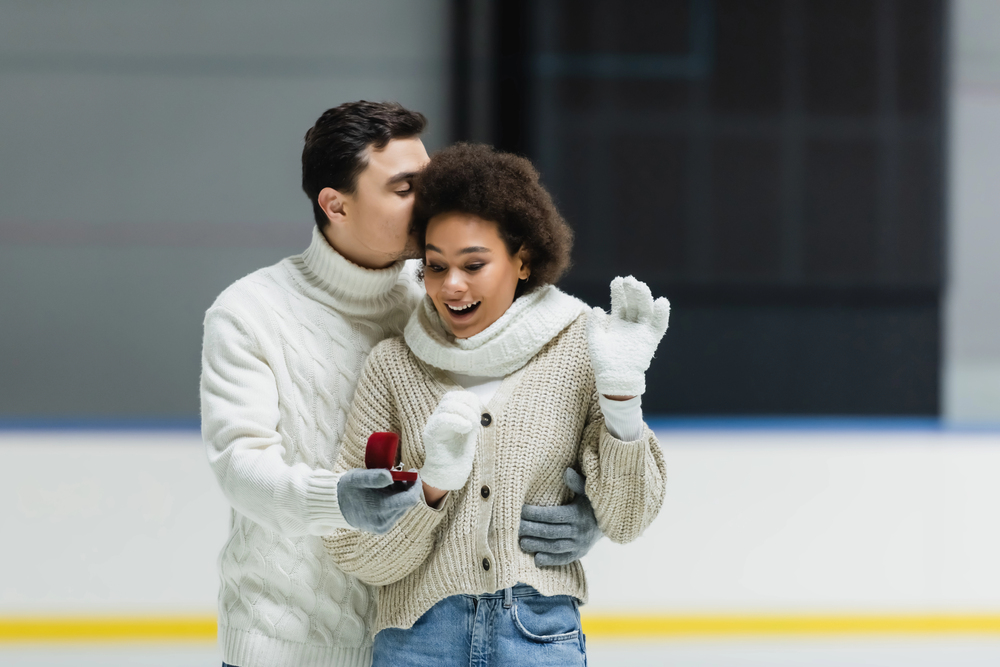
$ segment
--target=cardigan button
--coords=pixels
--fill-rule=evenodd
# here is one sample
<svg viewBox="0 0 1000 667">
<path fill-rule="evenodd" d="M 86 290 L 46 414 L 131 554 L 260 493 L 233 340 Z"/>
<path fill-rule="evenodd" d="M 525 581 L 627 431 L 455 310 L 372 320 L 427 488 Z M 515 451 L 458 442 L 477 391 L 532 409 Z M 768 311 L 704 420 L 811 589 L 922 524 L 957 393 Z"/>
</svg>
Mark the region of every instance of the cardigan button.
<svg viewBox="0 0 1000 667">
<path fill-rule="evenodd" d="M 481 489 L 480 493 L 483 499 L 488 499 L 491 493 L 490 487 L 488 485 L 484 485 Z"/>
<path fill-rule="evenodd" d="M 484 571 L 489 571 L 491 566 L 489 559 L 484 557 L 482 561 L 482 564 Z"/>
<path fill-rule="evenodd" d="M 492 422 L 492 416 L 488 413 L 483 413 L 481 417 L 481 425 L 488 428 Z"/>
</svg>

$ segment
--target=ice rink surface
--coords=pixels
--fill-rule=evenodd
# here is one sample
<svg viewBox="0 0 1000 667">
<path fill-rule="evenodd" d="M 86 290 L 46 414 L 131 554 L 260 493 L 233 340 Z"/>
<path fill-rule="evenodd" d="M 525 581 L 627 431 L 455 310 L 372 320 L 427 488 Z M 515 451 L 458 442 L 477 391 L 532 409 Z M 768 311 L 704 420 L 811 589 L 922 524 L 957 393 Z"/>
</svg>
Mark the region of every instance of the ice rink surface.
<svg viewBox="0 0 1000 667">
<path fill-rule="evenodd" d="M 992 667 L 1000 664 L 1000 638 L 962 638 L 958 639 L 786 640 L 738 640 L 705 642 L 692 640 L 623 642 L 617 641 L 591 641 L 588 646 L 588 663 L 590 667 Z M 0 647 L 0 665 L 11 667 L 217 667 L 221 664 L 220 652 L 214 645 L 149 644 L 134 646 L 82 646 Z"/>
</svg>

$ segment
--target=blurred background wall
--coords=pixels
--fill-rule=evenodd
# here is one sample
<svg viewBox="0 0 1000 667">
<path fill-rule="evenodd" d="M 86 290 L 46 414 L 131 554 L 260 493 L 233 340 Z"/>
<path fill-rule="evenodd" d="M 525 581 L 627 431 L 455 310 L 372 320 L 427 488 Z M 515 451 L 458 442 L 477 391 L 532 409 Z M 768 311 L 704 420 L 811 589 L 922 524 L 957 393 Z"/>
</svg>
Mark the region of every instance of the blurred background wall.
<svg viewBox="0 0 1000 667">
<path fill-rule="evenodd" d="M 542 0 L 535 2 L 474 2 L 469 21 L 494 24 L 493 95 L 472 96 L 465 108 L 473 118 L 493 110 L 492 123 L 470 124 L 468 132 L 533 156 L 577 231 L 576 265 L 565 285 L 591 302 L 607 303 L 607 281 L 616 274 L 635 273 L 672 299 L 675 314 L 665 351 L 655 363 L 644 404 L 655 412 L 678 414 L 815 414 L 936 415 L 938 411 L 943 276 L 946 4 L 941 0 L 791 0 Z"/>
<path fill-rule="evenodd" d="M 962 423 L 1000 421 L 1000 268 L 996 259 L 1000 256 L 1000 135 L 1000 3 L 989 0 L 959 0 L 954 4 L 951 58 L 950 118 L 948 168 L 948 285 L 945 316 L 946 330 L 943 383 L 944 413 L 951 421 Z"/>
<path fill-rule="evenodd" d="M 654 362 L 645 404 L 654 413 L 689 415 L 910 415 L 980 422 L 1000 419 L 1000 279 L 992 259 L 1000 245 L 996 224 L 1000 10 L 989 0 L 633 0 L 454 1 L 266 4 L 83 1 L 2 4 L 0 66 L 1 114 L 0 281 L 0 418 L 195 419 L 201 315 L 221 288 L 248 272 L 301 249 L 309 238 L 309 208 L 297 184 L 301 134 L 325 108 L 350 99 L 396 99 L 429 115 L 431 150 L 457 138 L 485 141 L 531 156 L 577 233 L 576 265 L 563 287 L 596 304 L 606 304 L 609 277 L 634 272 L 672 300 L 676 311 L 664 353 Z"/>
<path fill-rule="evenodd" d="M 110 418 L 197 418 L 202 315 L 218 293 L 237 278 L 303 249 L 309 241 L 311 209 L 299 186 L 299 158 L 304 133 L 326 108 L 355 99 L 394 99 L 426 113 L 432 123 L 425 140 L 430 148 L 440 147 L 449 137 L 448 92 L 449 27 L 446 0 L 339 2 L 296 0 L 280 3 L 230 1 L 104 0 L 23 2 L 6 0 L 0 3 L 0 339 L 0 417 Z"/>
</svg>

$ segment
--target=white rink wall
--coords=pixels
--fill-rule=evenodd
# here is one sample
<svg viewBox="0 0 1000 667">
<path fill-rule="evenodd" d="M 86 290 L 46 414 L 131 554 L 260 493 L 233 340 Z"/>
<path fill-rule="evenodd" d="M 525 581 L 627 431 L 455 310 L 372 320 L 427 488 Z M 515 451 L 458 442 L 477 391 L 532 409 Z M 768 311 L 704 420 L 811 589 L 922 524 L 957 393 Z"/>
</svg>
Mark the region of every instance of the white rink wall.
<svg viewBox="0 0 1000 667">
<path fill-rule="evenodd" d="M 1000 465 L 1000 433 L 912 431 L 688 432 L 660 432 L 668 463 L 668 496 L 660 518 L 635 545 L 600 543 L 588 561 L 594 606 L 616 610 L 715 613 L 781 612 L 882 613 L 980 612 L 1000 609 L 1000 535 L 994 528 L 1000 518 L 1000 487 L 994 482 Z"/>
<path fill-rule="evenodd" d="M 668 467 L 668 496 L 660 517 L 638 542 L 623 547 L 603 540 L 585 561 L 591 584 L 591 613 L 745 614 L 750 613 L 979 613 L 1000 611 L 1000 484 L 1000 432 L 918 429 L 910 430 L 660 430 Z M 0 431 L 0 528 L 3 536 L 0 616 L 211 615 L 215 610 L 216 557 L 227 531 L 228 507 L 213 478 L 197 432 L 6 431 Z"/>
<path fill-rule="evenodd" d="M 6 547 L 0 556 L 5 575 L 0 590 L 0 615 L 85 614 L 214 614 L 216 586 L 215 560 L 228 532 L 228 507 L 208 465 L 199 434 L 190 432 L 0 432 L 0 525 Z"/>
</svg>

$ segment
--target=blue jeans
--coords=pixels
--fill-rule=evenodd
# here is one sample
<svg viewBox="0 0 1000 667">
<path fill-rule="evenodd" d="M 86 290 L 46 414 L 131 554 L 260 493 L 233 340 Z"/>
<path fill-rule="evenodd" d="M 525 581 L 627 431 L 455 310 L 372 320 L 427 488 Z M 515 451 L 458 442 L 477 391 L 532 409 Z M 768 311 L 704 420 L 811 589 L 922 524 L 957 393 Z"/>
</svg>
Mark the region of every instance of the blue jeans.
<svg viewBox="0 0 1000 667">
<path fill-rule="evenodd" d="M 544 596 L 528 585 L 519 584 L 492 594 L 451 596 L 438 602 L 409 629 L 388 628 L 378 633 L 374 640 L 373 667 L 511 667 L 586 666 L 585 640 L 581 629 L 577 600 L 569 596 Z"/>
</svg>

